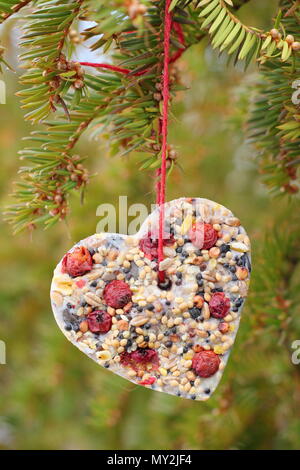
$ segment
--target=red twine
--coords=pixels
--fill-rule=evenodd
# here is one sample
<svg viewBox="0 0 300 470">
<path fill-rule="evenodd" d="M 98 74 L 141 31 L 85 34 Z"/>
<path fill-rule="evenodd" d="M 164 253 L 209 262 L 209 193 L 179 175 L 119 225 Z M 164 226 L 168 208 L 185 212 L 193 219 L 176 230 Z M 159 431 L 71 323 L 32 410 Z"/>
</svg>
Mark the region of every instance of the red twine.
<svg viewBox="0 0 300 470">
<path fill-rule="evenodd" d="M 158 195 L 157 201 L 159 205 L 159 227 L 158 250 L 158 266 L 164 259 L 163 247 L 164 225 L 164 207 L 166 191 L 166 170 L 167 148 L 168 126 L 168 116 L 169 94 L 169 74 L 170 52 L 170 38 L 172 23 L 172 13 L 169 11 L 171 0 L 166 0 L 165 5 L 164 34 L 164 59 L 162 79 L 162 89 L 163 105 L 161 123 L 161 132 L 162 142 L 161 157 L 160 180 L 157 186 L 158 191 Z M 159 269 L 158 274 L 158 279 L 161 284 L 165 279 L 165 272 Z"/>
<path fill-rule="evenodd" d="M 116 66 L 109 64 L 102 63 L 84 62 L 79 62 L 80 65 L 92 67 L 97 68 L 102 68 L 107 69 L 124 74 L 128 74 L 132 73 L 133 76 L 139 76 L 145 74 L 148 70 L 148 69 L 140 71 L 134 73 L 133 74 L 131 70 L 117 66 Z"/>
<path fill-rule="evenodd" d="M 168 125 L 169 87 L 169 64 L 174 62 L 180 58 L 185 49 L 185 44 L 183 32 L 180 24 L 176 23 L 172 23 L 172 14 L 169 10 L 170 8 L 171 0 L 166 0 L 165 5 L 164 32 L 164 58 L 162 78 L 162 95 L 163 99 L 162 116 L 159 123 L 159 131 L 162 140 L 161 157 L 161 166 L 157 173 L 158 179 L 156 187 L 157 197 L 156 202 L 159 206 L 159 225 L 158 248 L 158 266 L 163 261 L 164 257 L 163 249 L 164 225 L 164 207 L 166 192 L 166 171 L 167 149 Z M 108 64 L 87 62 L 80 62 L 80 65 L 107 69 L 124 74 L 131 74 L 134 76 L 139 76 L 148 72 L 148 68 L 134 73 L 128 69 Z M 170 39 L 172 24 L 177 34 L 179 41 L 183 46 L 170 57 Z M 165 279 L 165 272 L 158 269 L 158 277 L 159 283 L 163 283 Z"/>
</svg>

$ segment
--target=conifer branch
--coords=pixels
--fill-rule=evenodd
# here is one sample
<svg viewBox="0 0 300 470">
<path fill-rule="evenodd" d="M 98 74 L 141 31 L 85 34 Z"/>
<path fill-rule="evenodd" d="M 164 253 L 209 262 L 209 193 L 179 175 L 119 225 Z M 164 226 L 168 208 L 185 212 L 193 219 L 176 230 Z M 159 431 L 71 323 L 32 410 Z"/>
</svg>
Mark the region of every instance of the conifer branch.
<svg viewBox="0 0 300 470">
<path fill-rule="evenodd" d="M 82 166 L 82 158 L 72 154 L 83 133 L 88 130 L 96 138 L 109 134 L 111 154 L 124 155 L 136 150 L 144 154 L 140 169 L 154 170 L 160 166 L 160 142 L 158 127 L 161 111 L 161 78 L 163 58 L 163 22 L 164 0 L 49 0 L 37 0 L 26 22 L 22 43 L 24 51 L 20 59 L 27 70 L 20 80 L 25 87 L 19 92 L 26 119 L 36 123 L 44 123 L 47 129 L 32 133 L 30 139 L 34 144 L 21 152 L 21 158 L 29 164 L 20 169 L 21 181 L 14 194 L 18 201 L 6 215 L 17 231 L 43 223 L 49 226 L 65 217 L 68 211 L 68 196 L 72 190 L 84 188 L 88 180 L 87 172 Z M 184 51 L 207 35 L 211 38 L 212 46 L 228 53 L 236 61 L 243 60 L 247 67 L 253 59 L 258 61 L 267 80 L 279 80 L 280 88 L 278 97 L 272 91 L 272 82 L 269 93 L 266 83 L 259 85 L 265 93 L 250 123 L 251 131 L 263 149 L 276 160 L 270 170 L 270 180 L 266 182 L 275 189 L 286 188 L 289 193 L 295 190 L 287 180 L 295 177 L 298 139 L 298 114 L 288 101 L 288 87 L 297 70 L 299 42 L 298 30 L 294 31 L 299 19 L 298 7 L 291 9 L 291 2 L 287 0 L 280 3 L 283 14 L 277 16 L 273 29 L 265 32 L 243 24 L 234 13 L 248 1 L 214 0 L 174 0 L 171 5 L 173 12 L 171 83 L 172 97 L 180 88 L 173 63 Z M 82 36 L 84 40 L 92 40 L 91 50 L 104 52 L 115 70 L 91 69 L 71 60 L 70 53 L 74 47 L 73 25 L 79 20 L 93 21 L 94 25 L 84 30 Z M 169 172 L 174 167 L 175 151 L 170 147 Z M 263 112 L 267 106 L 271 109 L 271 114 Z M 126 69 L 126 74 L 118 73 Z"/>
<path fill-rule="evenodd" d="M 3 23 L 6 19 L 10 18 L 13 14 L 18 13 L 22 8 L 26 6 L 34 0 L 22 0 L 18 1 L 14 0 L 2 0 L 0 10 L 0 24 Z"/>
<path fill-rule="evenodd" d="M 300 58 L 298 54 L 283 65 L 278 57 L 267 62 L 261 67 L 260 72 L 261 79 L 255 87 L 255 97 L 249 122 L 249 130 L 250 142 L 253 142 L 259 151 L 258 158 L 265 182 L 274 194 L 296 194 L 299 190 L 298 170 L 300 166 L 299 148 L 300 142 L 300 119 L 298 98 L 300 94 L 297 90 L 300 86 L 299 77 Z M 299 45 L 300 43 L 299 25 L 300 13 L 300 5 L 291 13 L 291 1 L 285 0 L 280 3 L 283 14 L 282 25 Z"/>
</svg>

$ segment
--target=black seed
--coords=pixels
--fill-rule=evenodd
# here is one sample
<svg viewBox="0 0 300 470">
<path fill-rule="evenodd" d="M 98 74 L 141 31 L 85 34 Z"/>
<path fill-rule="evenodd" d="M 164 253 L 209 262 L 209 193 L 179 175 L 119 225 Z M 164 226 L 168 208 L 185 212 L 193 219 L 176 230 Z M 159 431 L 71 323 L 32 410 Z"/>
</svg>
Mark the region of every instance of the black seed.
<svg viewBox="0 0 300 470">
<path fill-rule="evenodd" d="M 170 307 L 171 303 L 170 301 L 166 301 L 165 303 L 168 307 L 169 305 Z"/>
<path fill-rule="evenodd" d="M 237 272 L 236 271 L 236 267 L 234 266 L 230 266 L 229 270 L 233 273 Z"/>
<path fill-rule="evenodd" d="M 229 269 L 230 267 L 231 266 L 227 263 L 226 263 L 223 265 L 225 269 Z"/>
<path fill-rule="evenodd" d="M 210 394 L 211 392 L 212 391 L 208 388 L 204 390 L 205 395 L 206 394 Z"/>
<path fill-rule="evenodd" d="M 97 285 L 97 281 L 94 281 L 90 283 L 91 288 L 92 287 L 96 287 Z"/>
<path fill-rule="evenodd" d="M 230 245 L 226 244 L 224 244 L 220 246 L 220 249 L 221 253 L 228 253 L 226 252 L 230 251 Z"/>
<path fill-rule="evenodd" d="M 90 249 L 88 250 L 91 256 L 93 256 L 95 254 L 96 250 L 94 249 Z"/>
<path fill-rule="evenodd" d="M 104 366 L 105 368 L 109 368 L 109 363 L 105 363 Z"/>
<path fill-rule="evenodd" d="M 236 275 L 234 274 L 232 277 L 232 281 L 237 281 L 238 279 Z"/>
<path fill-rule="evenodd" d="M 248 269 L 250 273 L 251 271 L 251 265 L 250 260 L 247 253 L 243 254 L 241 258 L 242 264 L 242 266 L 247 267 L 247 269 Z"/>
<path fill-rule="evenodd" d="M 182 273 L 180 272 L 176 272 L 176 275 L 178 279 L 182 279 Z"/>
<path fill-rule="evenodd" d="M 212 293 L 219 292 L 223 292 L 223 288 L 215 288 L 211 290 Z"/>
<path fill-rule="evenodd" d="M 132 341 L 133 340 L 129 339 L 127 341 L 126 347 L 130 347 L 132 345 Z"/>
<path fill-rule="evenodd" d="M 198 281 L 201 280 L 202 280 L 202 275 L 199 271 L 199 273 L 197 273 L 196 278 Z"/>
<path fill-rule="evenodd" d="M 154 309 L 154 305 L 152 304 L 147 304 L 145 308 L 148 310 L 153 311 Z"/>
<path fill-rule="evenodd" d="M 151 324 L 147 323 L 144 325 L 144 328 L 148 330 L 149 329 L 151 328 Z"/>
<path fill-rule="evenodd" d="M 167 341 L 165 344 L 166 347 L 168 348 L 172 347 L 172 343 L 173 345 L 172 341 Z"/>
<path fill-rule="evenodd" d="M 197 308 L 198 307 L 193 307 L 188 310 L 190 314 L 190 315 L 193 319 L 197 319 L 201 314 L 201 309 Z"/>
<path fill-rule="evenodd" d="M 176 286 L 178 286 L 182 285 L 182 281 L 181 280 L 177 280 L 175 283 Z"/>
<path fill-rule="evenodd" d="M 184 346 L 183 351 L 183 353 L 187 353 L 189 348 L 186 346 Z"/>
<path fill-rule="evenodd" d="M 185 238 L 184 239 L 185 244 L 186 243 L 190 243 L 191 241 L 191 239 L 187 237 Z"/>
<path fill-rule="evenodd" d="M 191 399 L 194 400 L 196 399 L 196 395 L 191 395 Z"/>
<path fill-rule="evenodd" d="M 138 305 L 137 310 L 138 312 L 142 312 L 143 311 L 143 307 L 139 306 Z"/>
<path fill-rule="evenodd" d="M 67 324 L 66 326 L 65 324 L 65 330 L 67 331 L 71 331 L 72 329 L 72 325 L 71 324 Z"/>
<path fill-rule="evenodd" d="M 182 252 L 182 257 L 185 258 L 186 258 L 190 255 L 185 251 Z"/>
<path fill-rule="evenodd" d="M 165 336 L 169 336 L 171 333 L 171 331 L 170 330 L 166 330 L 164 334 Z"/>
<path fill-rule="evenodd" d="M 181 247 L 177 247 L 176 250 L 177 253 L 181 253 L 182 251 L 182 247 L 180 246 Z"/>
<path fill-rule="evenodd" d="M 162 290 L 170 290 L 172 286 L 172 281 L 166 277 L 164 281 L 158 283 L 158 287 Z"/>
<path fill-rule="evenodd" d="M 144 341 L 148 342 L 149 340 L 149 336 L 144 336 Z"/>
<path fill-rule="evenodd" d="M 202 253 L 201 249 L 199 249 L 195 251 L 196 256 L 201 256 Z"/>
</svg>

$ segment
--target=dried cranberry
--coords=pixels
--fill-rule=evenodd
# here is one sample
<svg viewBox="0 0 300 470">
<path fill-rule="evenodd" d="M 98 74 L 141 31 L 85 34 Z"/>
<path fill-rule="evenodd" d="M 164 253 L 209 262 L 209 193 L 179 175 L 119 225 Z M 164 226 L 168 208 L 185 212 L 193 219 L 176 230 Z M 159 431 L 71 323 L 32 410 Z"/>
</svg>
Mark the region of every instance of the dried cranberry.
<svg viewBox="0 0 300 470">
<path fill-rule="evenodd" d="M 103 293 L 106 304 L 113 308 L 120 309 L 122 308 L 130 302 L 132 298 L 132 293 L 129 286 L 126 282 L 119 280 L 114 280 L 109 283 L 106 286 Z"/>
<path fill-rule="evenodd" d="M 62 261 L 62 273 L 68 273 L 72 277 L 76 277 L 81 276 L 88 272 L 92 269 L 93 261 L 89 251 L 84 246 L 80 246 L 75 248 L 72 252 L 67 253 L 64 257 Z"/>
<path fill-rule="evenodd" d="M 97 310 L 88 314 L 87 319 L 89 330 L 94 333 L 106 333 L 111 329 L 112 323 L 112 318 L 107 312 L 99 310 Z"/>
<path fill-rule="evenodd" d="M 145 385 L 143 386 L 149 385 L 153 385 L 151 384 L 155 383 L 156 379 L 156 377 L 149 377 L 149 378 L 144 380 L 144 381 L 139 382 L 139 385 Z"/>
<path fill-rule="evenodd" d="M 139 244 L 140 250 L 144 252 L 146 257 L 151 260 L 152 260 L 158 257 L 158 232 L 154 231 L 150 232 L 148 232 L 148 233 L 145 237 L 140 240 Z M 175 240 L 173 234 L 168 234 L 164 233 L 163 240 L 163 246 L 169 246 L 174 244 Z"/>
<path fill-rule="evenodd" d="M 215 318 L 220 319 L 225 317 L 230 309 L 230 302 L 229 298 L 227 298 L 223 292 L 217 292 L 213 294 L 209 303 L 209 308 L 211 315 Z"/>
<path fill-rule="evenodd" d="M 143 349 L 144 348 L 138 348 L 136 351 L 132 352 L 132 359 L 135 363 L 144 364 L 152 363 L 153 364 L 158 364 L 158 355 L 156 351 L 152 349 L 147 348 Z"/>
<path fill-rule="evenodd" d="M 202 249 L 208 250 L 214 246 L 218 238 L 218 233 L 211 224 L 200 222 L 196 222 L 192 227 L 189 233 L 190 240 L 197 248 Z"/>
<path fill-rule="evenodd" d="M 125 366 L 129 366 L 135 369 L 140 368 L 144 368 L 151 363 L 152 368 L 157 368 L 159 364 L 158 354 L 155 350 L 148 348 L 138 348 L 137 350 L 130 353 L 125 352 L 121 354 L 121 363 Z"/>
<path fill-rule="evenodd" d="M 208 351 L 204 350 L 195 354 L 192 361 L 192 367 L 198 376 L 205 378 L 211 377 L 213 375 L 218 371 L 220 363 L 220 359 L 217 354 L 210 350 Z"/>
</svg>

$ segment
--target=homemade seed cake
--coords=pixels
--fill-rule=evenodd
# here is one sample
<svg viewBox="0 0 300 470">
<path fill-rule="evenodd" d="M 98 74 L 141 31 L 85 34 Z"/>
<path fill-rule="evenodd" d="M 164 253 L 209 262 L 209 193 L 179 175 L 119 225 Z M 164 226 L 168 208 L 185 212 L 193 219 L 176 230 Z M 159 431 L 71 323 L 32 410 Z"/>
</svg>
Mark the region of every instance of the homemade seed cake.
<svg viewBox="0 0 300 470">
<path fill-rule="evenodd" d="M 133 383 L 193 400 L 207 400 L 220 380 L 234 342 L 240 319 L 242 307 L 247 294 L 251 269 L 249 239 L 239 220 L 226 208 L 212 201 L 198 198 L 181 198 L 164 204 L 164 257 L 160 269 L 165 271 L 166 277 L 163 285 L 158 285 L 157 271 L 159 209 L 155 210 L 144 222 L 139 232 L 133 236 L 102 233 L 93 235 L 79 242 L 66 254 L 55 269 L 51 289 L 51 301 L 57 323 L 68 339 L 83 352 L 99 364 Z"/>
</svg>

